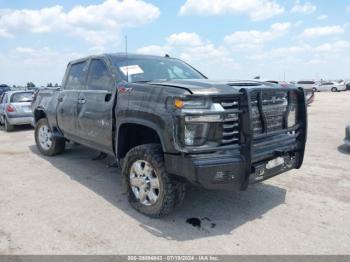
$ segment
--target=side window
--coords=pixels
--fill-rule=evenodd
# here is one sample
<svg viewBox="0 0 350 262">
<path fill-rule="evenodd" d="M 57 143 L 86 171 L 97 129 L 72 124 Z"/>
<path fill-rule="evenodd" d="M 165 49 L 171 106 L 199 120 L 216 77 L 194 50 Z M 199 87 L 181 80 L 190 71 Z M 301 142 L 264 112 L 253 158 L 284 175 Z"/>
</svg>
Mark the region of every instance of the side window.
<svg viewBox="0 0 350 262">
<path fill-rule="evenodd" d="M 80 62 L 82 63 L 72 64 L 71 66 L 68 75 L 67 79 L 67 83 L 65 89 L 70 90 L 81 90 L 85 88 L 85 82 L 87 71 L 87 63 L 85 62 Z"/>
<path fill-rule="evenodd" d="M 103 61 L 99 59 L 93 59 L 91 62 L 87 85 L 87 89 L 90 90 L 103 90 L 110 91 L 114 88 L 113 79 L 108 70 L 107 67 Z"/>
</svg>

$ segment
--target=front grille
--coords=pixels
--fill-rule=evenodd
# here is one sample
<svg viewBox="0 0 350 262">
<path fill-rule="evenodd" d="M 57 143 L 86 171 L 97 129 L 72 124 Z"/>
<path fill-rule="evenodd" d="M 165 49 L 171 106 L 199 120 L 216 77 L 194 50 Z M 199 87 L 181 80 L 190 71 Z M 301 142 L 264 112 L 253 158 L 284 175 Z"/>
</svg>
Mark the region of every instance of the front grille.
<svg viewBox="0 0 350 262">
<path fill-rule="evenodd" d="M 228 145 L 237 144 L 239 143 L 240 131 L 239 133 L 240 128 L 239 113 L 238 114 L 239 106 L 239 100 L 238 96 L 233 98 L 219 98 L 215 100 L 215 102 L 221 104 L 221 105 L 226 111 L 231 110 L 237 110 L 237 112 L 233 113 L 226 113 L 223 122 L 221 123 L 222 137 L 221 141 L 221 145 L 225 146 Z"/>
<path fill-rule="evenodd" d="M 282 90 L 263 90 L 261 91 L 256 91 L 252 92 L 251 97 L 252 119 L 252 126 L 254 135 L 258 135 L 264 133 L 268 133 L 285 129 L 285 123 L 286 115 L 288 107 L 288 91 Z"/>
</svg>

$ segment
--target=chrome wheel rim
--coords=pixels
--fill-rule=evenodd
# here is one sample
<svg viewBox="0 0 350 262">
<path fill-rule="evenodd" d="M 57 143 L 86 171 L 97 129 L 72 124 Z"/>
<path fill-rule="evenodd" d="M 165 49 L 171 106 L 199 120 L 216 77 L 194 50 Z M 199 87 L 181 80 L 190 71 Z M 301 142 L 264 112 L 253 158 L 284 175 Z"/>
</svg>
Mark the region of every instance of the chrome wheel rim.
<svg viewBox="0 0 350 262">
<path fill-rule="evenodd" d="M 159 179 L 155 170 L 150 163 L 144 160 L 138 160 L 133 163 L 131 167 L 129 176 L 130 184 L 131 189 L 136 199 L 142 204 L 148 206 L 154 205 L 158 199 L 160 194 L 160 190 Z"/>
<path fill-rule="evenodd" d="M 39 142 L 41 146 L 44 150 L 48 150 L 51 148 L 52 144 L 52 133 L 48 126 L 46 125 L 44 125 L 39 128 L 38 137 Z"/>
</svg>

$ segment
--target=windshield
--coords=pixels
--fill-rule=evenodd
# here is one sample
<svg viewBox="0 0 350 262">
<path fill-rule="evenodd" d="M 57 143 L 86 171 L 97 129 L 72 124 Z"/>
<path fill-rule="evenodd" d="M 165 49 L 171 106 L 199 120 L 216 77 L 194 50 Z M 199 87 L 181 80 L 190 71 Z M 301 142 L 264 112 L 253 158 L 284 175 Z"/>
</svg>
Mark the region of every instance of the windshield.
<svg viewBox="0 0 350 262">
<path fill-rule="evenodd" d="M 33 93 L 31 92 L 22 92 L 20 93 L 16 93 L 12 95 L 11 100 L 12 103 L 26 102 L 30 102 L 32 101 L 32 97 Z"/>
<path fill-rule="evenodd" d="M 167 58 L 130 58 L 126 60 L 125 58 L 112 58 L 112 62 L 118 70 L 124 79 L 130 82 L 146 82 L 156 80 L 188 79 L 201 79 L 206 78 L 195 70 L 183 62 L 179 60 Z"/>
</svg>

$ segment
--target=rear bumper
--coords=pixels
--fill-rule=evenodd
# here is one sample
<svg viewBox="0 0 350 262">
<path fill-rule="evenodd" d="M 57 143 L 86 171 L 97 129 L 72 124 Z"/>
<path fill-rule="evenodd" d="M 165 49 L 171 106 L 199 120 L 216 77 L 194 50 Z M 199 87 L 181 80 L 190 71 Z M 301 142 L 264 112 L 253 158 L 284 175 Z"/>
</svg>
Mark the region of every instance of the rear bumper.
<svg viewBox="0 0 350 262">
<path fill-rule="evenodd" d="M 8 120 L 9 124 L 14 125 L 21 125 L 32 124 L 33 120 L 33 117 L 31 116 L 13 116 L 9 117 L 8 115 Z"/>
</svg>

